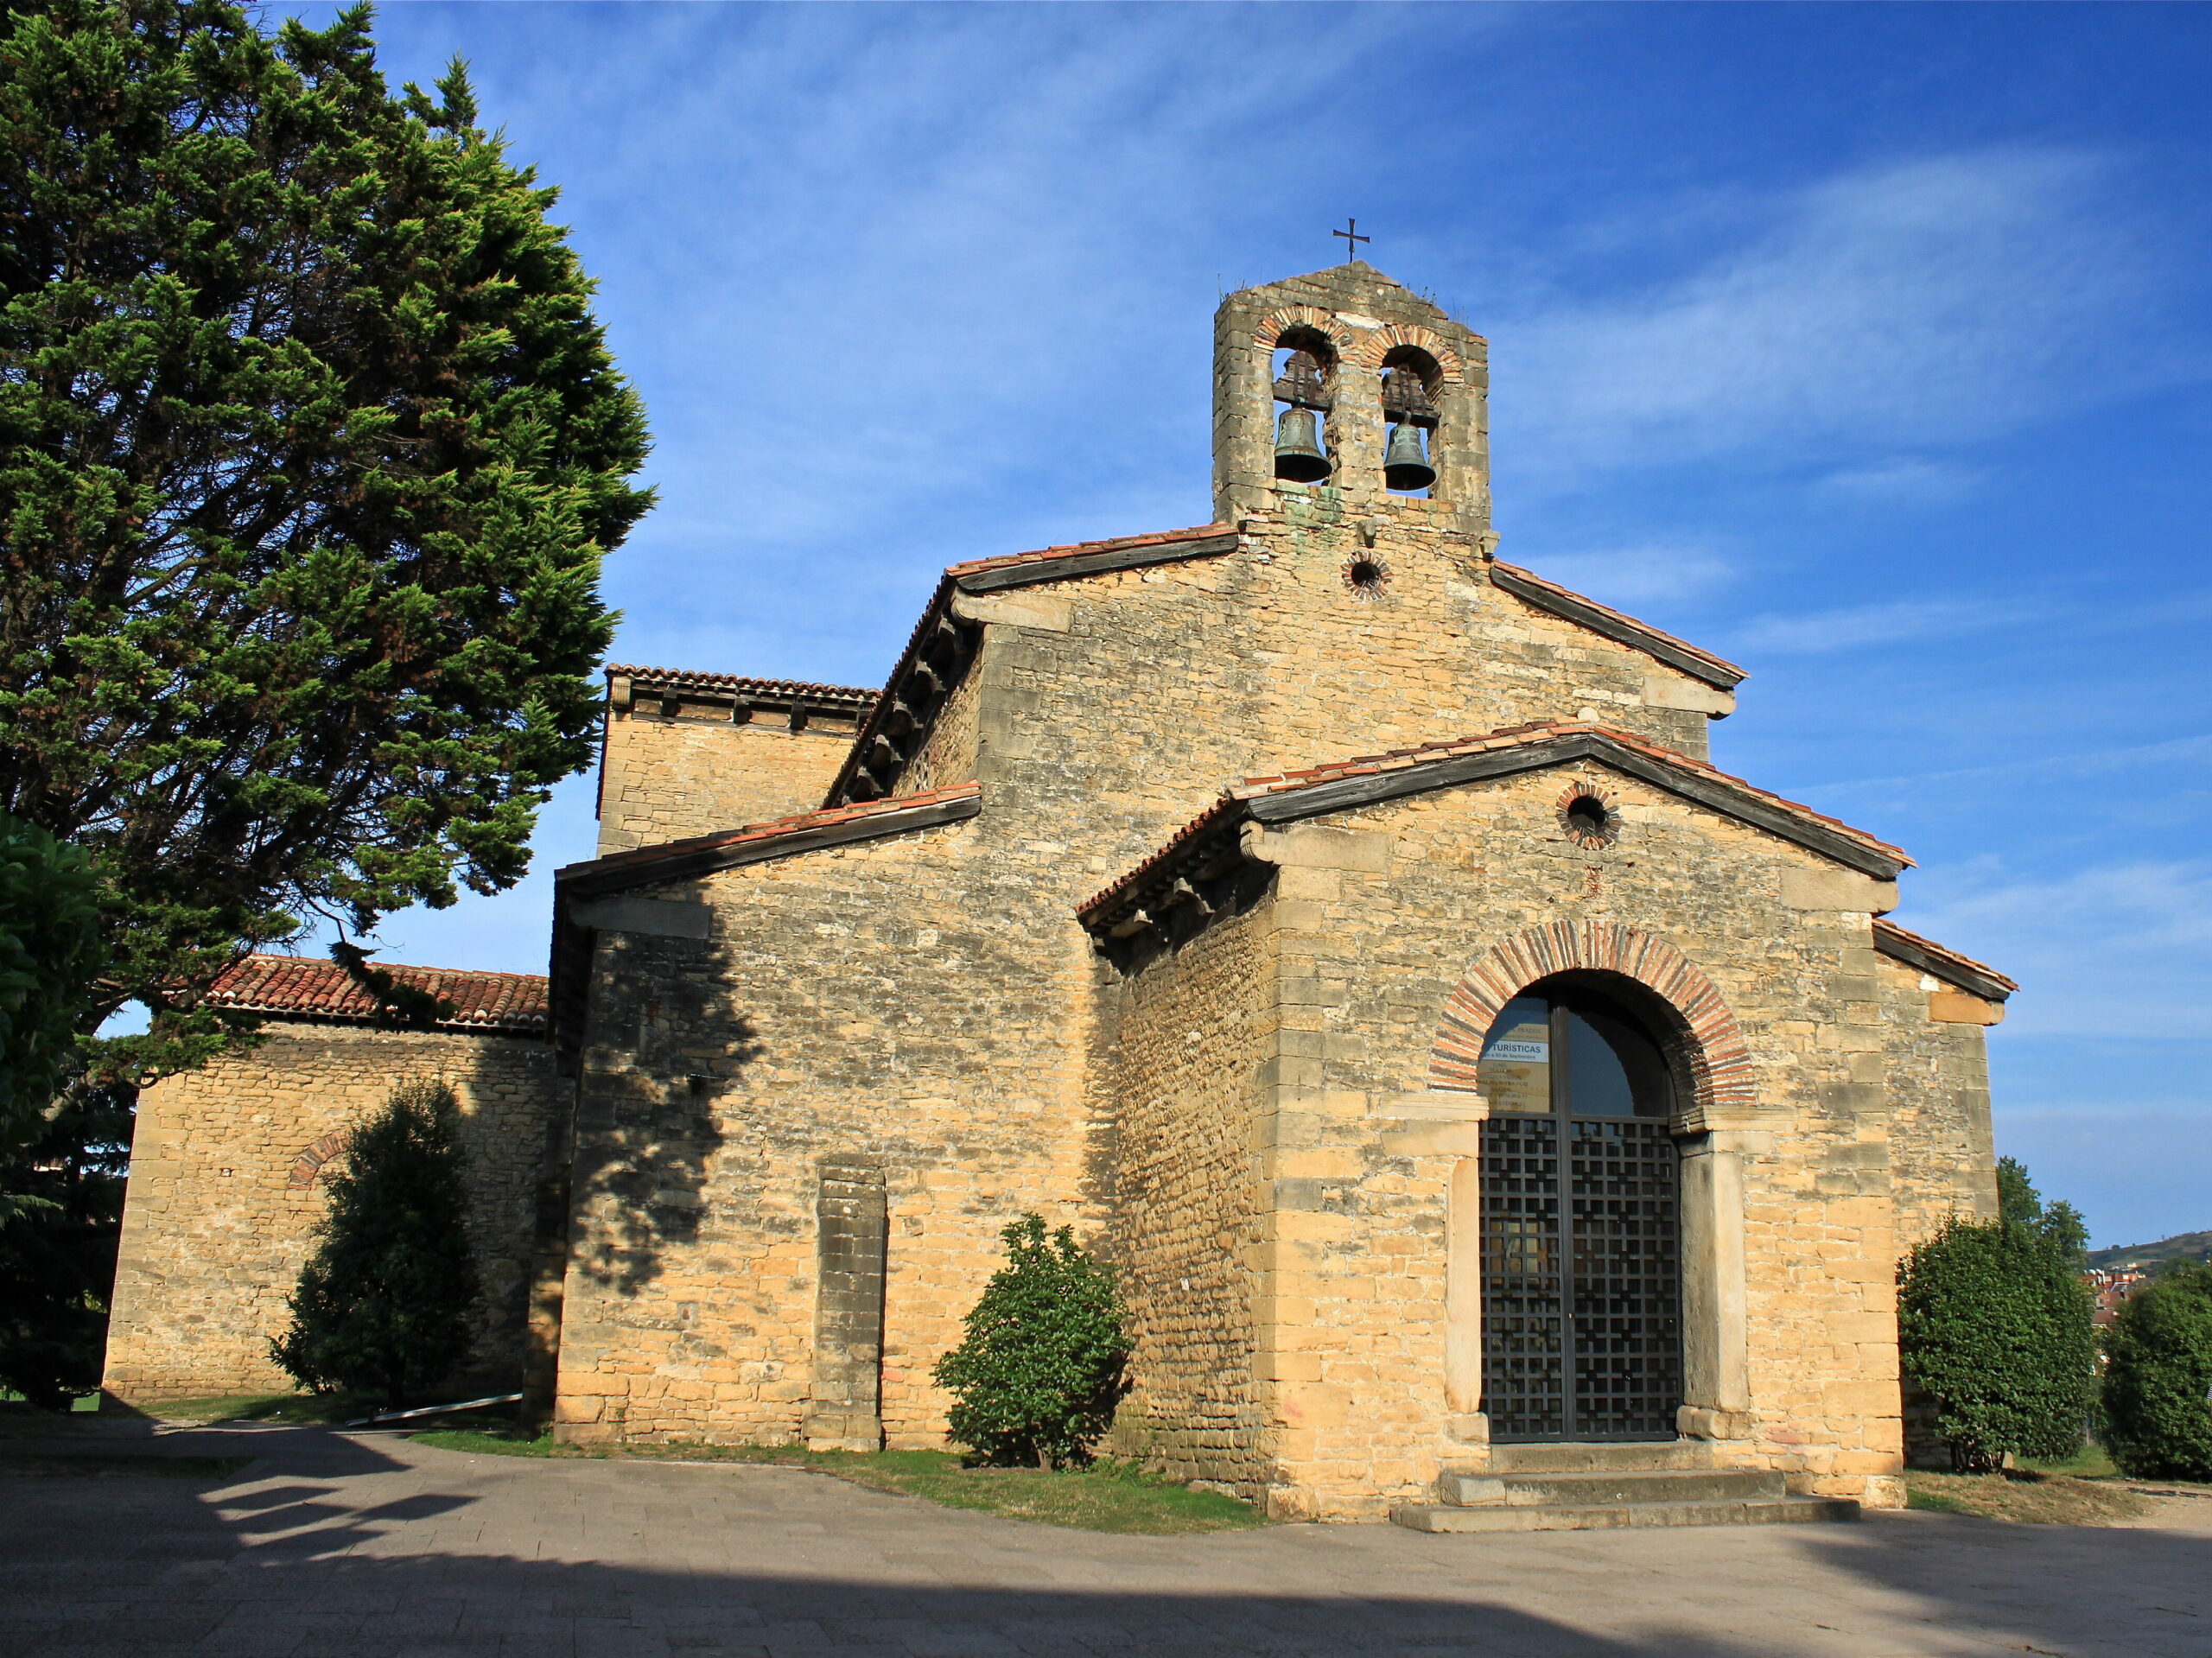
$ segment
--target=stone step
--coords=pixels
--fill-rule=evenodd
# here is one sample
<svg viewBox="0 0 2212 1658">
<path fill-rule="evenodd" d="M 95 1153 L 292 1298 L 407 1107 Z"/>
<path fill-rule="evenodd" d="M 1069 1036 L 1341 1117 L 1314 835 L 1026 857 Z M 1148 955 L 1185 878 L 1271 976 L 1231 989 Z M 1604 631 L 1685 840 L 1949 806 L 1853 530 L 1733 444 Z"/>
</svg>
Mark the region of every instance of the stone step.
<svg viewBox="0 0 2212 1658">
<path fill-rule="evenodd" d="M 1713 1466 L 1713 1450 L 1708 1441 L 1681 1439 L 1660 1441 L 1500 1444 L 1491 1445 L 1482 1468 L 1478 1471 L 1487 1474 L 1535 1472 L 1549 1473 L 1702 1469 Z"/>
<path fill-rule="evenodd" d="M 1420 1531 L 1439 1534 L 1494 1533 L 1858 1521 L 1862 1516 L 1858 1502 L 1847 1499 L 1787 1496 L 1735 1500 L 1478 1507 L 1472 1508 L 1440 1504 L 1399 1504 L 1391 1509 L 1393 1522 Z"/>
<path fill-rule="evenodd" d="M 1668 1502 L 1778 1498 L 1789 1495 L 1783 1474 L 1773 1471 L 1692 1469 L 1670 1471 L 1588 1471 L 1491 1475 L 1444 1475 L 1438 1482 L 1439 1496 L 1446 1505 L 1468 1507 L 1560 1505 L 1592 1506 L 1634 1502 Z"/>
</svg>

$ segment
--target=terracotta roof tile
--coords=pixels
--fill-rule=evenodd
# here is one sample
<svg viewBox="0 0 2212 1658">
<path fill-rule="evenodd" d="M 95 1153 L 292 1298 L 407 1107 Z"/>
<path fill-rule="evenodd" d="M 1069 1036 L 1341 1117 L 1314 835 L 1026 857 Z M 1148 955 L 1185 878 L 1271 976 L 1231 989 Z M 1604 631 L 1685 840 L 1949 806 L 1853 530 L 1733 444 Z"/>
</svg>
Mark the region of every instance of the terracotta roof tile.
<svg viewBox="0 0 2212 1658">
<path fill-rule="evenodd" d="M 1939 960 L 1949 962 L 1970 973 L 1984 975 L 2006 988 L 2009 992 L 2019 989 L 2017 981 L 1986 964 L 1911 931 L 1884 918 L 1876 918 L 1873 925 L 1878 947 L 1885 935 L 1891 936 Z"/>
<path fill-rule="evenodd" d="M 979 795 L 981 785 L 973 781 L 916 794 L 888 797 L 865 803 L 825 809 L 613 854 L 556 871 L 556 878 L 568 876 L 572 871 L 618 869 L 698 853 L 766 842 L 809 830 L 874 816 L 886 816 L 921 806 Z"/>
<path fill-rule="evenodd" d="M 1554 721 L 1506 727 L 1478 736 L 1433 742 L 1289 772 L 1249 778 L 1224 792 L 1220 799 L 1132 869 L 1077 907 L 1083 914 L 1135 886 L 1186 843 L 1230 815 L 1243 802 L 1265 796 L 1286 794 L 1346 778 L 1411 770 L 1461 756 L 1527 746 L 1562 735 L 1595 734 L 1670 765 L 1711 778 L 1909 867 L 1913 861 L 1901 849 L 1805 805 L 1770 793 L 1701 761 L 1630 733 L 1586 721 Z"/>
<path fill-rule="evenodd" d="M 945 575 L 954 578 L 1011 566 L 1039 562 L 1103 552 L 1222 536 L 1234 532 L 1233 524 L 1214 524 L 1175 530 L 1055 546 L 1017 554 L 967 562 L 946 567 Z"/>
<path fill-rule="evenodd" d="M 1910 866 L 1912 861 L 1902 849 L 1806 805 L 1771 793 L 1702 761 L 1621 729 L 1585 721 L 1537 722 L 1504 728 L 1481 736 L 1437 742 L 1354 758 L 1276 777 L 1249 778 L 1228 792 L 1230 797 L 1244 798 L 1289 791 L 1340 778 L 1402 770 L 1457 756 L 1516 746 L 1555 736 L 1579 734 L 1597 734 L 1663 762 L 1709 777 Z"/>
<path fill-rule="evenodd" d="M 1494 560 L 1495 566 L 1519 580 L 1602 613 L 1628 629 L 1638 632 L 1703 662 L 1739 683 L 1749 677 L 1747 670 L 1726 659 L 1637 619 L 1542 577 L 1528 569 L 1503 560 Z"/>
<path fill-rule="evenodd" d="M 666 669 L 639 665 L 610 664 L 603 670 L 609 678 L 619 676 L 650 684 L 678 689 L 689 688 L 740 693 L 750 692 L 782 698 L 817 698 L 828 702 L 872 705 L 880 693 L 875 689 L 779 679 L 753 677 L 700 670 Z"/>
<path fill-rule="evenodd" d="M 320 958 L 254 953 L 224 972 L 208 990 L 206 1000 L 213 1006 L 257 1013 L 366 1023 L 376 1017 L 376 1002 L 334 962 Z M 547 1027 L 547 981 L 543 976 L 377 963 L 404 985 L 433 994 L 456 1008 L 451 1018 L 439 1021 L 441 1030 L 543 1032 Z"/>
</svg>

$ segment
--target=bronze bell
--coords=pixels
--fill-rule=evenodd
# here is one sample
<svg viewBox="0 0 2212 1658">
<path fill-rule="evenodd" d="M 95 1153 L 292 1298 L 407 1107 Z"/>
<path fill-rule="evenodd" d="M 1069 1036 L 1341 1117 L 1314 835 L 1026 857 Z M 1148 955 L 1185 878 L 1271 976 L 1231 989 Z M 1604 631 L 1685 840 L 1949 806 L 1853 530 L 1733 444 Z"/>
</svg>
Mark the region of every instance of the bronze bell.
<svg viewBox="0 0 2212 1658">
<path fill-rule="evenodd" d="M 1317 482 L 1328 477 L 1332 467 L 1319 446 L 1316 416 L 1312 410 L 1293 407 L 1281 416 L 1274 450 L 1274 470 L 1276 478 L 1303 483 Z"/>
<path fill-rule="evenodd" d="M 1387 487 L 1398 491 L 1419 491 L 1434 484 L 1437 474 L 1424 454 L 1420 427 L 1406 421 L 1391 428 L 1384 459 L 1384 473 Z"/>
</svg>

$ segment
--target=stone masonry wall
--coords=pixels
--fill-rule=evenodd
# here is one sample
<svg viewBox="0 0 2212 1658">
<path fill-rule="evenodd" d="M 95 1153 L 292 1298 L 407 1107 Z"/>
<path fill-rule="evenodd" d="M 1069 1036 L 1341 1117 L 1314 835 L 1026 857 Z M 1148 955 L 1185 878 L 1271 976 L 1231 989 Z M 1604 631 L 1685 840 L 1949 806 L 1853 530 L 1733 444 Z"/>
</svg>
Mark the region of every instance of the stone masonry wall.
<svg viewBox="0 0 2212 1658">
<path fill-rule="evenodd" d="M 288 1390 L 295 1385 L 270 1360 L 267 1345 L 289 1322 L 285 1306 L 325 1206 L 320 1166 L 338 1153 L 340 1138 L 404 1081 L 442 1077 L 461 1102 L 473 1201 L 470 1231 L 486 1299 L 472 1379 L 500 1388 L 518 1385 L 527 1346 L 529 1279 L 542 1185 L 556 1167 L 564 1087 L 546 1044 L 512 1038 L 440 1032 L 387 1032 L 360 1026 L 269 1020 L 262 1047 L 157 1083 L 139 1097 L 105 1384 L 124 1398 L 150 1399 Z"/>
<path fill-rule="evenodd" d="M 1427 1061 L 1445 1001 L 1469 962 L 1495 944 L 1551 924 L 1599 918 L 1667 942 L 1711 977 L 1735 1014 L 1751 1056 L 1758 1108 L 1706 1127 L 1746 1159 L 1743 1370 L 1750 1398 L 1712 1450 L 1722 1464 L 1782 1469 L 1802 1489 L 1889 1502 L 1897 1498 L 1899 1431 L 1891 1274 L 1897 1255 L 1885 1045 L 1868 912 L 1885 889 L 1763 833 L 1587 762 L 1414 797 L 1265 835 L 1260 854 L 1282 863 L 1266 921 L 1274 926 L 1281 1020 L 1274 1097 L 1256 1129 L 1258 1144 L 1334 1165 L 1334 1178 L 1275 1172 L 1262 1254 L 1261 1356 L 1277 1355 L 1268 1422 L 1278 1448 L 1276 1511 L 1362 1514 L 1423 1490 L 1440 1466 L 1480 1466 L 1482 1445 L 1463 1437 L 1447 1394 L 1447 1188 L 1475 1140 L 1427 1086 Z M 1567 841 L 1555 823 L 1559 797 L 1578 776 L 1613 794 L 1625 829 L 1614 847 L 1588 851 Z"/>
<path fill-rule="evenodd" d="M 710 936 L 699 942 L 629 935 L 603 937 L 595 962 L 579 1108 L 575 1215 L 565 1301 L 556 1431 L 569 1440 L 789 1441 L 850 1394 L 840 1355 L 818 1375 L 811 1339 L 818 1309 L 817 1197 L 824 1164 L 881 1170 L 889 1233 L 883 1307 L 882 1427 L 893 1446 L 942 1444 L 945 1400 L 927 1376 L 1001 1255 L 998 1231 L 1027 1209 L 1055 1225 L 1078 1219 L 1086 1149 L 1058 1033 L 1070 989 L 1040 973 L 1022 882 L 970 821 L 657 886 L 657 899 L 710 905 Z"/>
<path fill-rule="evenodd" d="M 1102 993 L 1108 998 L 1097 1078 L 1100 1120 L 1110 1123 L 1114 1216 L 1106 1235 L 1132 1319 L 1131 1390 L 1116 1420 L 1115 1448 L 1181 1478 L 1205 1478 L 1251 1496 L 1267 1487 L 1272 1464 L 1261 1402 L 1254 1316 L 1254 1254 L 1261 1240 L 1260 1169 L 1251 1134 L 1267 1063 L 1277 1047 L 1270 932 L 1262 919 L 1251 914 L 1224 920 L 1147 970 L 1127 977 L 1102 968 Z"/>
<path fill-rule="evenodd" d="M 983 790 L 983 814 L 970 823 L 650 888 L 652 897 L 702 897 L 716 912 L 704 943 L 627 937 L 604 943 L 595 975 L 580 1116 L 579 1221 L 564 1312 L 560 1432 L 570 1438 L 789 1438 L 799 1432 L 810 1393 L 816 1158 L 874 1154 L 886 1168 L 890 1226 L 882 1413 L 893 1443 L 936 1444 L 946 1401 L 927 1379 L 997 1258 L 996 1229 L 1026 1207 L 1099 1225 L 1096 1137 L 1086 1096 L 1094 954 L 1072 909 L 1243 775 L 1581 711 L 1601 691 L 1616 722 L 1678 741 L 1681 711 L 1643 701 L 1657 664 L 1491 588 L 1465 541 L 1385 522 L 1376 537 L 1395 572 L 1383 596 L 1362 600 L 1344 583 L 1353 529 L 1315 519 L 1295 532 L 1267 523 L 1229 555 L 961 600 L 962 613 L 985 625 L 974 661 L 902 789 L 951 783 L 968 756 Z M 1518 640 L 1515 671 L 1487 676 L 1488 629 Z"/>
<path fill-rule="evenodd" d="M 609 711 L 599 804 L 601 854 L 775 819 L 818 808 L 854 738 L 852 722 L 817 716 L 797 733 L 779 715 L 734 725 L 728 705 L 702 702 L 677 717 L 640 707 Z"/>
<path fill-rule="evenodd" d="M 1984 1029 L 1981 1024 L 1931 1018 L 1933 999 L 1968 1000 L 1994 1019 L 1997 1009 L 1891 958 L 1883 956 L 1878 961 L 1877 982 L 1887 1038 L 1887 1089 L 1890 1101 L 1900 1254 L 1928 1238 L 1953 1214 L 1993 1219 L 1998 1213 Z"/>
</svg>

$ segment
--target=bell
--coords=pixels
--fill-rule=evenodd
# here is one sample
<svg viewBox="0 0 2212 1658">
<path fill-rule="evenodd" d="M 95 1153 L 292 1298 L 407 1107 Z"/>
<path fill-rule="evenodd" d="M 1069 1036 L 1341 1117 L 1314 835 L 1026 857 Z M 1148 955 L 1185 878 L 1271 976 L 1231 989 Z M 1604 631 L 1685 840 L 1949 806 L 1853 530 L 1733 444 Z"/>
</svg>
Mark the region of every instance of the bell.
<svg viewBox="0 0 2212 1658">
<path fill-rule="evenodd" d="M 1281 416 L 1274 451 L 1274 473 L 1279 479 L 1303 483 L 1317 482 L 1328 477 L 1332 467 L 1319 445 L 1315 412 L 1304 408 L 1290 408 Z"/>
<path fill-rule="evenodd" d="M 1409 422 L 1402 422 L 1391 428 L 1384 459 L 1384 473 L 1387 487 L 1398 491 L 1418 491 L 1433 485 L 1437 474 L 1424 455 L 1420 428 Z"/>
</svg>

